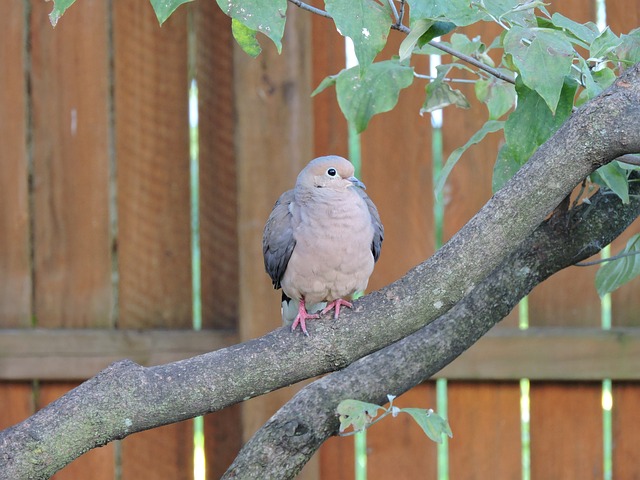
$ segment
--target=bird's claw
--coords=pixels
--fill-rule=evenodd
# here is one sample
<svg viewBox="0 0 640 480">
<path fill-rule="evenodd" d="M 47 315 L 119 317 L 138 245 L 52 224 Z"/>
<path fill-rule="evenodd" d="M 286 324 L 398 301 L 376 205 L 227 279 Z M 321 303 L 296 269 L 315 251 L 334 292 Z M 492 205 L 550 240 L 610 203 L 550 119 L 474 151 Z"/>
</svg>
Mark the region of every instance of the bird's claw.
<svg viewBox="0 0 640 480">
<path fill-rule="evenodd" d="M 353 304 L 345 300 L 339 298 L 335 300 L 330 303 L 322 310 L 321 314 L 324 314 L 328 312 L 335 308 L 334 319 L 338 319 L 341 306 L 344 306 L 349 308 L 353 308 Z"/>
</svg>

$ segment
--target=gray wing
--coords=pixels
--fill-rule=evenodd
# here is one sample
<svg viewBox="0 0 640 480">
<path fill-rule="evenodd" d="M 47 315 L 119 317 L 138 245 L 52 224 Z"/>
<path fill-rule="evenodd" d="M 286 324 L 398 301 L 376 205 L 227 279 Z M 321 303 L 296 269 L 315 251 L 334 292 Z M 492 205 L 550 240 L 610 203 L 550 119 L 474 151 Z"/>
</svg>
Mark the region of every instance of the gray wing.
<svg viewBox="0 0 640 480">
<path fill-rule="evenodd" d="M 377 261 L 380 255 L 382 243 L 384 239 L 384 229 L 377 208 L 373 202 L 362 188 L 356 186 L 355 191 L 364 199 L 369 211 L 374 230 L 374 234 L 371 247 L 371 250 L 374 257 L 374 261 Z"/>
<path fill-rule="evenodd" d="M 263 253 L 265 268 L 272 280 L 275 289 L 281 288 L 281 281 L 296 243 L 293 235 L 292 220 L 292 216 L 289 208 L 294 198 L 294 194 L 293 190 L 289 190 L 281 195 L 276 202 L 264 228 L 263 237 Z"/>
</svg>

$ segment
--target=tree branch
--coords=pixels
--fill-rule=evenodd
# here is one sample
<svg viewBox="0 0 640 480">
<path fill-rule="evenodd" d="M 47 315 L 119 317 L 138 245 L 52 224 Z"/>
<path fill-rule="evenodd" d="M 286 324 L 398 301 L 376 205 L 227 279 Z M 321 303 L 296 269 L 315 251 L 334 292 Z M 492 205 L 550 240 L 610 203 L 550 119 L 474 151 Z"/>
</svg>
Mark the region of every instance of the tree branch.
<svg viewBox="0 0 640 480">
<path fill-rule="evenodd" d="M 293 334 L 284 327 L 255 340 L 172 364 L 143 368 L 128 361 L 118 362 L 19 424 L 0 432 L 0 470 L 10 478 L 47 478 L 87 450 L 136 432 L 210 412 L 298 381 L 341 368 L 416 331 L 440 316 L 464 297 L 524 241 L 554 208 L 593 170 L 623 154 L 640 151 L 640 64 L 624 73 L 610 88 L 580 108 L 505 186 L 441 249 L 398 281 L 357 301 L 353 312 L 345 311 L 339 320 L 318 320 L 310 326 L 311 337 Z"/>
<path fill-rule="evenodd" d="M 387 403 L 386 394 L 400 395 L 442 369 L 473 344 L 515 307 L 520 299 L 530 292 L 533 287 L 556 272 L 596 253 L 619 235 L 640 215 L 640 198 L 635 198 L 625 205 L 619 198 L 598 192 L 591 197 L 593 209 L 582 203 L 574 212 L 564 212 L 566 222 L 546 221 L 514 252 L 467 296 L 448 312 L 409 337 L 357 361 L 341 371 L 330 374 L 304 388 L 268 420 L 243 448 L 223 477 L 238 479 L 271 478 L 293 478 L 327 438 L 338 433 L 337 406 L 341 400 L 353 399 L 380 404 Z M 634 193 L 640 193 L 640 185 L 634 185 Z M 566 225 L 562 231 L 557 228 L 558 224 Z"/>
</svg>

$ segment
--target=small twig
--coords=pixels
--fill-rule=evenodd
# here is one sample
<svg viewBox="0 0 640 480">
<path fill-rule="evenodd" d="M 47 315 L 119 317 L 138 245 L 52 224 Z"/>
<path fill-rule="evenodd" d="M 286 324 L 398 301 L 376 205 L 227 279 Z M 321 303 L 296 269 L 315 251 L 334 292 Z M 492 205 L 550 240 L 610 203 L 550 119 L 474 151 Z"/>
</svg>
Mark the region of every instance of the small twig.
<svg viewBox="0 0 640 480">
<path fill-rule="evenodd" d="M 476 80 L 470 79 L 454 78 L 450 78 L 446 77 L 441 80 L 446 82 L 469 83 L 475 83 L 478 81 Z M 435 80 L 438 78 L 433 76 L 416 73 L 414 71 L 414 77 L 422 79 L 431 80 Z"/>
<path fill-rule="evenodd" d="M 632 252 L 624 252 L 612 257 L 600 259 L 588 262 L 583 262 L 575 263 L 574 266 L 585 267 L 591 266 L 599 264 L 617 260 L 629 256 L 636 255 L 640 254 L 640 251 L 636 251 Z"/>
<path fill-rule="evenodd" d="M 400 0 L 400 4 L 401 4 L 398 22 L 398 25 L 402 25 L 403 24 L 405 9 L 405 0 Z"/>
<path fill-rule="evenodd" d="M 440 42 L 432 41 L 427 43 L 432 46 L 456 57 L 463 61 L 468 63 L 502 80 L 515 85 L 515 79 L 509 76 L 504 74 L 498 70 L 485 64 L 474 58 L 457 51 Z"/>
<path fill-rule="evenodd" d="M 395 5 L 394 0 L 388 0 L 388 2 L 390 6 L 392 11 L 397 25 L 399 25 L 401 24 L 400 15 L 399 15 Z"/>
<path fill-rule="evenodd" d="M 312 6 L 299 0 L 287 0 L 291 3 L 303 9 L 326 18 L 332 19 L 332 16 L 327 12 L 318 8 Z"/>
</svg>

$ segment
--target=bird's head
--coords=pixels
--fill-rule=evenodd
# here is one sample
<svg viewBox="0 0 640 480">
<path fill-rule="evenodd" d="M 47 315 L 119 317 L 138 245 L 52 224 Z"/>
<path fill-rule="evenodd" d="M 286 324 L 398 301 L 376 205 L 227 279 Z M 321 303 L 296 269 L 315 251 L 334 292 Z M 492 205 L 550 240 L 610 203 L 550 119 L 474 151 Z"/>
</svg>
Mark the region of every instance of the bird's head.
<svg viewBox="0 0 640 480">
<path fill-rule="evenodd" d="M 338 156 L 332 155 L 317 158 L 313 160 L 302 170 L 297 179 L 296 185 L 308 189 L 321 188 L 325 188 L 339 191 L 343 191 L 350 187 L 357 186 L 364 189 L 364 184 L 354 176 L 354 166 L 347 160 Z"/>
</svg>

